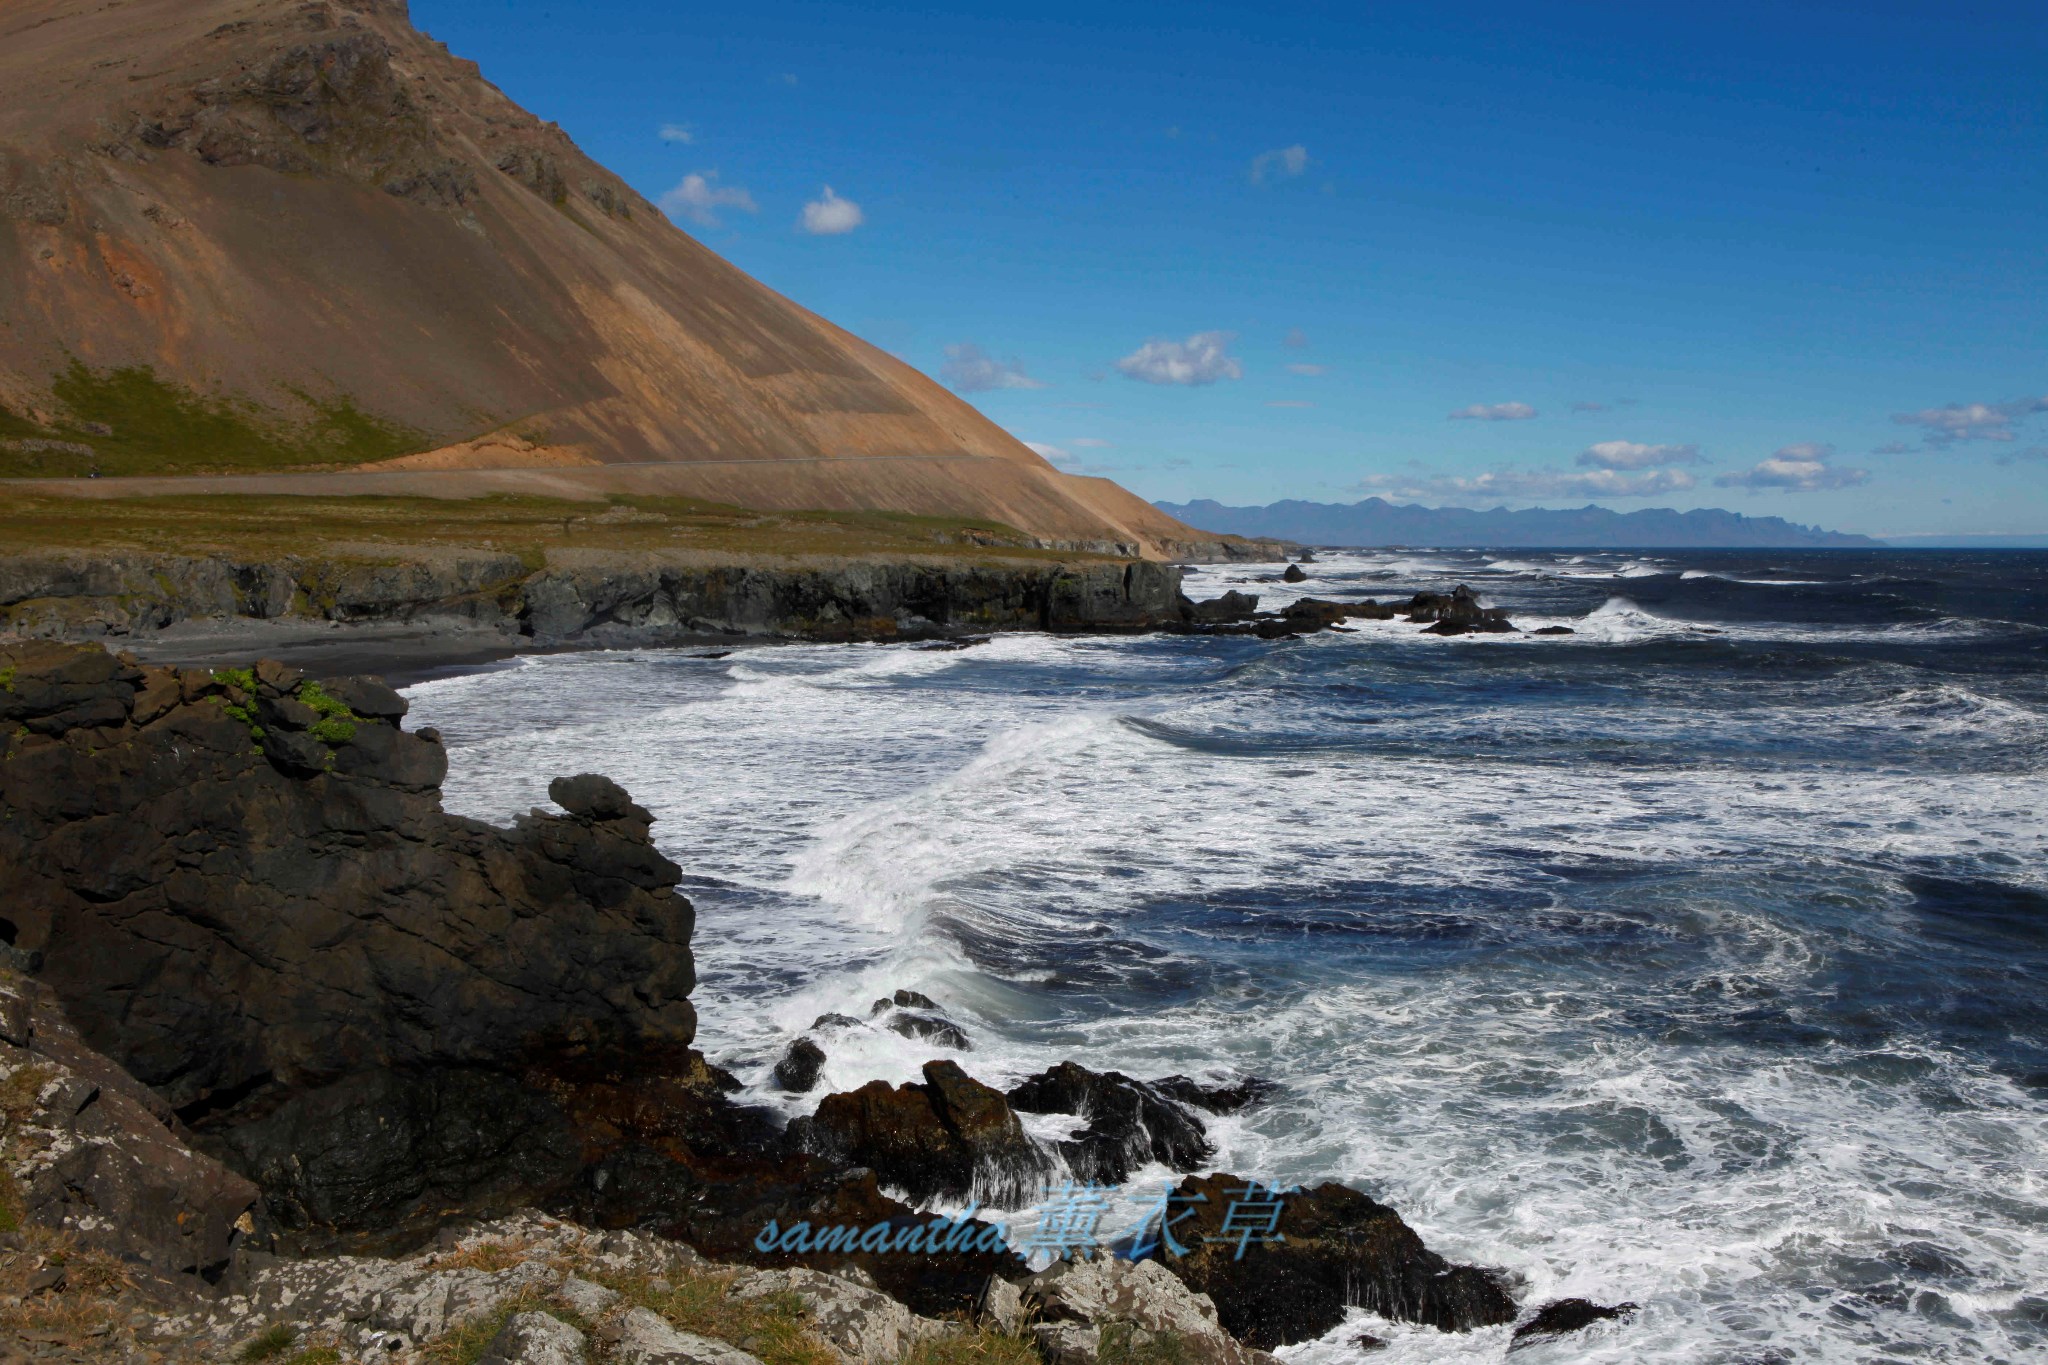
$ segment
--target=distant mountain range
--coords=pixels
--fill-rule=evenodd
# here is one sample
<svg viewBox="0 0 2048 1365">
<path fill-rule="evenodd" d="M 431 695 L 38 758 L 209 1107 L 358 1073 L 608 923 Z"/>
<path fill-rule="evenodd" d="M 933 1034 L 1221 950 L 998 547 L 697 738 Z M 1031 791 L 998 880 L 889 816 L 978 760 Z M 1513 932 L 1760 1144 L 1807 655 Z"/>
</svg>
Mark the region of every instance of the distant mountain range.
<svg viewBox="0 0 2048 1365">
<path fill-rule="evenodd" d="M 1349 505 L 1287 500 L 1260 507 L 1230 507 L 1205 498 L 1184 504 L 1157 503 L 1165 513 L 1204 530 L 1325 545 L 1521 548 L 1601 548 L 1878 547 L 1886 543 L 1866 536 L 1822 530 L 1773 517 L 1751 517 L 1716 508 L 1682 512 L 1661 508 L 1622 513 L 1594 505 L 1576 509 L 1478 510 L 1400 505 L 1375 497 Z"/>
</svg>

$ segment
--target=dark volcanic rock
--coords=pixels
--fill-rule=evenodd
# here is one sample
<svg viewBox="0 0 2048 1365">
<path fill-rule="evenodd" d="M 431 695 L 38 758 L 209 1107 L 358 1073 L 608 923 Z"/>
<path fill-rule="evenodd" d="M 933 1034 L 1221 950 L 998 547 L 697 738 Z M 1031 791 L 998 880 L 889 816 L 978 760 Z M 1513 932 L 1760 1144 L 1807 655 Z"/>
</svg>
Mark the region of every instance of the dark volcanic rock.
<svg viewBox="0 0 2048 1365">
<path fill-rule="evenodd" d="M 1461 630 L 1434 632 L 1441 634 L 1463 633 L 1467 630 L 1488 633 L 1500 633 L 1514 630 L 1504 610 L 1496 608 L 1482 608 L 1468 586 L 1460 585 L 1449 594 L 1419 593 L 1412 598 L 1406 609 L 1410 622 L 1447 624 L 1465 628 Z"/>
<path fill-rule="evenodd" d="M 81 1245 L 119 1257 L 125 1272 L 148 1290 L 203 1293 L 224 1277 L 260 1196 L 256 1185 L 188 1147 L 177 1135 L 175 1117 L 159 1097 L 86 1045 L 71 1026 L 54 994 L 38 983 L 0 970 L 0 1066 L 15 1091 L 29 1091 L 6 1125 L 10 1169 L 20 1196 L 19 1215 L 24 1221 L 72 1234 Z"/>
<path fill-rule="evenodd" d="M 1183 618 L 1191 623 L 1208 624 L 1240 621 L 1249 618 L 1256 611 L 1259 599 L 1257 595 L 1231 590 L 1214 599 L 1197 602 L 1181 597 L 1181 610 Z"/>
<path fill-rule="evenodd" d="M 275 1227 L 386 1227 L 470 1200 L 544 1199 L 579 1168 L 575 1147 L 533 1104 L 554 1102 L 532 1074 L 571 1063 L 656 1076 L 688 1070 L 694 1029 L 690 902 L 672 893 L 680 871 L 649 842 L 645 815 L 604 778 L 563 784 L 579 816 L 530 816 L 508 831 L 442 813 L 437 788 L 447 765 L 443 747 L 397 728 L 402 698 L 358 679 L 324 685 L 324 702 L 278 668 L 218 676 L 133 668 L 94 648 L 31 645 L 0 647 L 0 731 L 13 734 L 0 765 L 0 891 L 19 951 L 43 955 L 42 975 L 87 1041 L 162 1096 L 210 1149 L 264 1182 Z M 260 719 L 304 720 L 284 706 L 286 685 L 330 712 L 313 730 L 267 729 Z"/>
<path fill-rule="evenodd" d="M 1240 1237 L 1223 1237 L 1224 1219 L 1251 1186 L 1239 1176 L 1217 1174 L 1183 1181 L 1174 1193 L 1172 1237 L 1185 1249 L 1180 1255 L 1162 1241 L 1153 1253 L 1193 1290 L 1211 1294 L 1224 1327 L 1245 1343 L 1267 1350 L 1321 1336 L 1343 1320 L 1347 1306 L 1360 1306 L 1392 1319 L 1424 1323 L 1446 1331 L 1512 1322 L 1516 1307 L 1496 1275 L 1474 1267 L 1453 1265 L 1429 1249 L 1392 1209 L 1335 1182 L 1278 1196 L 1254 1193 L 1253 1200 L 1279 1199 L 1278 1217 L 1269 1226 L 1283 1241 L 1247 1240 L 1239 1257 Z"/>
<path fill-rule="evenodd" d="M 1531 634 L 1543 636 L 1571 635 L 1576 633 L 1574 629 L 1567 626 L 1555 625 L 1536 629 Z"/>
<path fill-rule="evenodd" d="M 925 1083 L 894 1086 L 876 1080 L 857 1090 L 826 1096 L 813 1116 L 790 1124 L 789 1139 L 805 1150 L 872 1169 L 883 1182 L 921 1198 L 965 1198 L 976 1194 L 993 1203 L 1040 1189 L 1053 1166 L 1049 1156 L 1026 1135 L 1005 1095 L 970 1078 L 952 1061 L 931 1061 L 924 1064 Z"/>
<path fill-rule="evenodd" d="M 964 1031 L 952 1022 L 943 1018 L 910 1011 L 896 1011 L 885 1021 L 885 1027 L 903 1036 L 923 1040 L 939 1046 L 970 1051 L 971 1043 Z"/>
<path fill-rule="evenodd" d="M 1308 576 L 1297 564 L 1290 564 L 1281 576 L 1283 581 L 1290 583 L 1297 583 L 1305 581 Z"/>
<path fill-rule="evenodd" d="M 1134 1170 L 1154 1160 L 1180 1171 L 1194 1170 L 1214 1152 L 1201 1122 L 1164 1090 L 1116 1072 L 1096 1073 L 1069 1061 L 1019 1083 L 1008 1092 L 1010 1107 L 1026 1113 L 1075 1114 L 1089 1121 L 1088 1129 L 1056 1144 L 1077 1179 L 1121 1185 Z M 1173 1078 L 1182 1088 L 1196 1088 L 1194 1082 Z"/>
<path fill-rule="evenodd" d="M 814 1088 L 827 1057 L 821 1047 L 808 1037 L 800 1037 L 792 1042 L 774 1069 L 774 1076 L 778 1084 L 790 1092 L 805 1093 Z"/>
<path fill-rule="evenodd" d="M 1150 1088 L 1183 1104 L 1221 1115 L 1234 1114 L 1264 1103 L 1280 1090 L 1278 1083 L 1258 1077 L 1249 1076 L 1220 1085 L 1206 1084 L 1180 1074 L 1149 1081 Z"/>
<path fill-rule="evenodd" d="M 1597 1322 L 1630 1318 L 1639 1308 L 1631 1302 L 1612 1306 L 1600 1305 L 1584 1299 L 1572 1298 L 1552 1302 L 1541 1307 L 1534 1316 L 1515 1329 L 1510 1349 L 1534 1343 L 1540 1339 L 1577 1332 Z"/>
<path fill-rule="evenodd" d="M 928 997 L 920 993 L 904 989 L 897 989 L 890 998 L 877 999 L 871 1008 L 871 1016 L 879 1015 L 892 1008 L 908 1008 L 935 1011 L 939 1009 L 938 1005 Z"/>
</svg>

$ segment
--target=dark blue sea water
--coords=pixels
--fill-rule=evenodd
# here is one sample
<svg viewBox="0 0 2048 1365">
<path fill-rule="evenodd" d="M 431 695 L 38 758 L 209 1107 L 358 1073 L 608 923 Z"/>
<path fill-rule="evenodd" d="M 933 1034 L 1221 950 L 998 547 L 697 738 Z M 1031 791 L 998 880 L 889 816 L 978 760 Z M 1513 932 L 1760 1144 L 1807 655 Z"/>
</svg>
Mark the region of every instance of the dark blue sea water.
<svg viewBox="0 0 2048 1365">
<path fill-rule="evenodd" d="M 967 1069 L 1000 1085 L 1064 1057 L 1137 1074 L 1255 1072 L 1285 1087 L 1273 1106 L 1217 1125 L 1221 1168 L 1277 1180 L 1341 1178 L 1392 1202 L 1447 1255 L 1508 1268 L 1533 1302 L 1569 1294 L 1643 1304 L 1633 1323 L 1515 1355 L 1518 1362 L 2015 1361 L 2048 1356 L 2048 553 L 1830 551 L 1602 553 L 1417 551 L 1329 554 L 1298 589 L 1275 582 L 1279 565 L 1202 569 L 1190 592 L 1391 599 L 1464 581 L 1524 626 L 1569 624 L 1572 636 L 1434 637 L 1400 621 L 1299 640 L 1007 637 L 965 652 L 862 646 L 563 655 L 413 689 L 416 722 L 438 724 L 452 742 L 451 806 L 496 819 L 541 802 L 552 775 L 605 770 L 658 814 L 657 839 L 693 878 L 706 1047 L 778 1105 L 767 1067 L 812 1018 L 906 985 L 938 998 L 974 1038 Z M 911 1078 L 930 1050 L 877 1030 L 832 1045 L 827 1085 Z M 1506 1330 L 1458 1336 L 1369 1322 L 1394 1344 L 1373 1361 L 1502 1360 Z M 1304 1365 L 1359 1359 L 1353 1326 L 1286 1354 Z"/>
</svg>

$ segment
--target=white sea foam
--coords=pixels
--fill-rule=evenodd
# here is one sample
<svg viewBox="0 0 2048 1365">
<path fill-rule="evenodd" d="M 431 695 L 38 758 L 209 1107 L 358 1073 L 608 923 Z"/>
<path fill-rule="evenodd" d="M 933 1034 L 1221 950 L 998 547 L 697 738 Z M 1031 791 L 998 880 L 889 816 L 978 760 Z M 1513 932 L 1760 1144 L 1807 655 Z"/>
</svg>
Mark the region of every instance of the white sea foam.
<svg viewBox="0 0 2048 1365">
<path fill-rule="evenodd" d="M 1546 709 L 1509 694 L 1356 702 L 1341 727 L 1290 659 L 1369 662 L 1400 646 L 1614 646 L 1697 631 L 1618 596 L 1578 619 L 1576 637 L 1434 637 L 1395 621 L 1273 652 L 1020 635 L 964 652 L 809 646 L 746 651 L 717 662 L 661 653 L 556 656 L 412 689 L 415 718 L 449 737 L 451 808 L 498 820 L 541 801 L 554 773 L 608 771 L 656 814 L 660 844 L 697 878 L 703 1043 L 761 1102 L 803 1112 L 767 1075 L 782 1047 L 827 1012 L 859 1021 L 823 1031 L 826 1090 L 914 1078 L 936 1049 L 889 1031 L 868 1004 L 902 986 L 928 993 L 970 1034 L 969 1071 L 1001 1086 L 1063 1058 L 1140 1075 L 1207 1071 L 1264 1074 L 1286 1087 L 1271 1106 L 1211 1123 L 1219 1168 L 1280 1180 L 1343 1178 L 1396 1205 L 1440 1251 L 1515 1272 L 1530 1303 L 1567 1295 L 1642 1303 L 1637 1320 L 1515 1353 L 1515 1361 L 1741 1362 L 1780 1349 L 1801 1360 L 2018 1360 L 2041 1348 L 2013 1308 L 2048 1276 L 2048 1104 L 1932 1038 L 1789 1048 L 1726 1026 L 1732 1011 L 1808 1011 L 1829 997 L 1844 956 L 1902 927 L 1896 867 L 1959 867 L 2040 889 L 2048 885 L 2048 799 L 2037 709 L 1973 683 L 1884 685 L 1884 672 L 1750 687 L 1709 704 L 1655 673 Z M 1281 1353 L 1297 1365 L 1504 1360 L 1506 1329 L 1453 1336 L 1361 1316 L 1322 1340 Z M 1940 1247 L 1968 1276 L 1907 1309 L 1883 1299 L 1884 1265 L 1910 1242 Z M 1956 626 L 1861 628 L 1764 623 L 1726 627 L 1729 639 L 1955 638 Z M 1305 587 L 1385 594 L 1386 557 L 1329 555 Z M 1990 743 L 2001 765 L 1911 766 L 1892 755 Z M 1572 869 L 1666 869 L 1617 901 Z M 1106 1226 L 1135 1218 L 1169 1172 L 1134 1179 Z M 1761 768 L 1745 754 L 1766 745 L 1812 745 L 1822 758 Z M 1765 913 L 1754 888 L 1804 878 L 1810 893 L 1780 892 L 1801 914 Z M 1205 589 L 1277 573 L 1279 566 L 1232 566 Z M 1362 1330 L 1392 1343 L 1368 1358 L 1349 1343 Z M 1446 554 L 1414 589 L 1444 587 Z M 1067 1120 L 1030 1120 L 1048 1138 Z"/>
</svg>

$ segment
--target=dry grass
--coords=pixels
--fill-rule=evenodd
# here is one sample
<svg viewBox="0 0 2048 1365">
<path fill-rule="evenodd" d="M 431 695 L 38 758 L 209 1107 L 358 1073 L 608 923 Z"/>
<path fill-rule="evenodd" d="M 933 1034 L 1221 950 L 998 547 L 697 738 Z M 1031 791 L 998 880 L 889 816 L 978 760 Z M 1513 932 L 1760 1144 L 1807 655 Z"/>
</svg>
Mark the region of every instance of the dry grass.
<svg viewBox="0 0 2048 1365">
<path fill-rule="evenodd" d="M 991 1327 L 971 1327 L 964 1331 L 918 1342 L 904 1357 L 900 1365 L 1043 1365 L 1036 1345 L 1028 1336 L 1004 1332 Z"/>
<path fill-rule="evenodd" d="M 588 1326 L 558 1308 L 552 1308 L 546 1295 L 537 1290 L 530 1290 L 512 1299 L 490 1314 L 468 1320 L 421 1348 L 418 1359 L 425 1365 L 475 1365 L 510 1318 L 520 1313 L 539 1310 L 550 1311 L 580 1329 Z"/>
<path fill-rule="evenodd" d="M 592 1279 L 616 1291 L 633 1305 L 649 1309 L 681 1330 L 725 1341 L 755 1356 L 766 1365 L 838 1365 L 839 1356 L 813 1333 L 810 1314 L 799 1297 L 788 1293 L 745 1299 L 731 1296 L 733 1277 L 728 1274 L 679 1272 L 664 1280 L 638 1275 L 592 1274 Z"/>
<path fill-rule="evenodd" d="M 0 486 L 0 545 L 13 549 L 133 550 L 164 553 L 220 553 L 259 557 L 293 554 L 364 560 L 398 560 L 422 548 L 487 550 L 515 555 L 536 569 L 553 550 L 678 552 L 759 557 L 917 555 L 1001 559 L 1075 559 L 1076 555 L 1032 548 L 1027 537 L 1003 523 L 880 512 L 762 512 L 686 498 L 615 496 L 599 503 L 507 495 L 465 499 L 224 495 L 102 499 L 38 495 Z"/>
<path fill-rule="evenodd" d="M 507 1270 L 536 1259 L 533 1240 L 524 1237 L 483 1241 L 432 1256 L 428 1264 L 435 1270 L 471 1269 L 491 1273 Z"/>
</svg>

